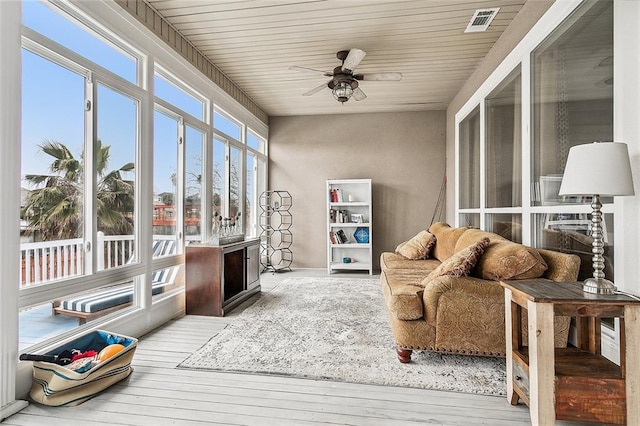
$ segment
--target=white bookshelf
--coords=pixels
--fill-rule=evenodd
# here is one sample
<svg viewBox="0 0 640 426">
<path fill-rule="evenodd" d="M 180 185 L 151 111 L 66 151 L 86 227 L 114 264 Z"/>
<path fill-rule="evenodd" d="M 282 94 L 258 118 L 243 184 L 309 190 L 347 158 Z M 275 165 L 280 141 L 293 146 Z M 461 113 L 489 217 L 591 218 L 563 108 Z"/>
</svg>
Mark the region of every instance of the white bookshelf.
<svg viewBox="0 0 640 426">
<path fill-rule="evenodd" d="M 326 219 L 327 223 L 326 237 L 327 241 L 327 268 L 329 275 L 332 271 L 341 270 L 357 270 L 368 271 L 371 276 L 373 274 L 372 251 L 372 192 L 371 179 L 333 179 L 326 182 L 327 207 Z M 339 242 L 339 232 L 346 236 L 346 242 Z M 351 262 L 343 262 L 346 257 Z"/>
</svg>

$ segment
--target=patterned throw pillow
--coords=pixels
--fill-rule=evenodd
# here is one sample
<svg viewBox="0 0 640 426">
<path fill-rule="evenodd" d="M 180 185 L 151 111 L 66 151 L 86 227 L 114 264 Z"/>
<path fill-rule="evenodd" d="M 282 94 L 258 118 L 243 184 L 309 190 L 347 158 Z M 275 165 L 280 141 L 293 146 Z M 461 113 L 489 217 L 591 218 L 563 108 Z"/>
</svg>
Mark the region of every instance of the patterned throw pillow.
<svg viewBox="0 0 640 426">
<path fill-rule="evenodd" d="M 456 253 L 448 259 L 443 262 L 422 281 L 422 284 L 426 284 L 432 280 L 440 276 L 447 275 L 458 277 L 468 275 L 475 266 L 482 254 L 489 243 L 489 238 L 483 238 L 464 249 Z"/>
<path fill-rule="evenodd" d="M 427 259 L 432 249 L 435 245 L 436 239 L 434 235 L 426 231 L 422 231 L 408 241 L 400 244 L 396 249 L 395 253 L 411 260 L 418 260 Z"/>
<path fill-rule="evenodd" d="M 484 254 L 478 262 L 476 270 L 476 275 L 481 278 L 495 281 L 506 280 L 533 279 L 541 277 L 549 267 L 536 249 L 512 242 L 508 241 L 493 241 L 486 249 Z"/>
</svg>

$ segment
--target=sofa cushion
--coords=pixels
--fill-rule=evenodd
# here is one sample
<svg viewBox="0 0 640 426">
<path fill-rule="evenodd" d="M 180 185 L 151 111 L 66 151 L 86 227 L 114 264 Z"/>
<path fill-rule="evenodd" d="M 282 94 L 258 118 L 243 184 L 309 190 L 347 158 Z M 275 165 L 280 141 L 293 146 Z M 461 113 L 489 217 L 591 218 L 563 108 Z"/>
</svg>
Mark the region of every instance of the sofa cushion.
<svg viewBox="0 0 640 426">
<path fill-rule="evenodd" d="M 396 248 L 395 252 L 410 260 L 418 260 L 427 259 L 432 249 L 436 242 L 435 236 L 427 231 L 423 230 L 409 240 L 401 244 Z"/>
<path fill-rule="evenodd" d="M 465 231 L 459 238 L 456 243 L 454 251 L 457 252 L 484 238 L 488 238 L 490 242 L 495 241 L 508 241 L 507 239 L 497 234 L 491 232 L 485 231 L 476 228 L 472 228 Z"/>
<path fill-rule="evenodd" d="M 514 279 L 532 279 L 541 277 L 547 269 L 547 264 L 536 249 L 512 242 L 508 241 L 492 241 L 487 247 L 483 255 L 476 266 L 475 275 L 482 278 L 496 281 Z"/>
<path fill-rule="evenodd" d="M 392 270 L 382 271 L 381 276 L 381 284 L 387 308 L 390 314 L 401 320 L 414 320 L 423 318 L 424 314 L 423 305 L 423 288 L 421 282 L 430 271 L 401 269 L 402 270 Z"/>
<path fill-rule="evenodd" d="M 423 282 L 425 284 L 437 277 L 445 275 L 449 275 L 457 277 L 469 275 L 471 271 L 475 266 L 478 260 L 482 255 L 489 242 L 489 238 L 484 238 L 479 241 L 473 243 L 466 248 L 456 253 L 444 262 L 427 276 Z"/>
<path fill-rule="evenodd" d="M 435 269 L 441 262 L 435 259 L 415 260 L 409 260 L 399 254 L 388 252 L 382 252 L 380 259 L 380 264 L 381 270 L 400 269 L 420 270 L 429 272 Z"/>
<path fill-rule="evenodd" d="M 455 253 L 455 247 L 457 242 L 460 237 L 469 227 L 451 228 L 448 224 L 441 222 L 437 222 L 430 226 L 428 231 L 436 236 L 436 244 L 433 250 L 433 257 L 441 261 L 447 260 L 450 257 Z"/>
</svg>

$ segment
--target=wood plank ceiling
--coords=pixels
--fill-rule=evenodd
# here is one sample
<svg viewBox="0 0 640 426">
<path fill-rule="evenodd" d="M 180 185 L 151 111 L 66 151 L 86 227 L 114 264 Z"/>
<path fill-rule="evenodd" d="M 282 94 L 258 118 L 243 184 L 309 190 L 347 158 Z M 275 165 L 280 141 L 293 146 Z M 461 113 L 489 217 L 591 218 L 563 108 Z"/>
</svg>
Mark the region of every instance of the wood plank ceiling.
<svg viewBox="0 0 640 426">
<path fill-rule="evenodd" d="M 428 110 L 444 110 L 455 95 L 518 12 L 526 0 L 422 0 L 400 1 L 358 0 L 144 0 L 256 102 L 269 116 L 306 115 Z M 356 47 L 368 53 L 355 70 L 359 73 L 384 72 L 402 72 L 402 81 L 362 81 L 360 87 L 368 97 L 358 102 L 352 99 L 341 105 L 327 88 L 309 97 L 301 94 L 329 80 L 324 75 L 290 70 L 295 65 L 330 72 L 340 64 L 335 52 Z M 499 7 L 499 12 L 486 32 L 463 33 L 476 9 Z"/>
</svg>

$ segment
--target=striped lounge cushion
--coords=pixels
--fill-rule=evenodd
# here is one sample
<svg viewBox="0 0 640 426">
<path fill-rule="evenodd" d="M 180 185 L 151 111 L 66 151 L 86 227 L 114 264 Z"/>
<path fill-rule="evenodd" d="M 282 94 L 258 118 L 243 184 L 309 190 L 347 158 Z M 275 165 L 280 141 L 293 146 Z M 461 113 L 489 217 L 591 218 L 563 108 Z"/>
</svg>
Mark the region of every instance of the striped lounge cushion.
<svg viewBox="0 0 640 426">
<path fill-rule="evenodd" d="M 114 287 L 80 295 L 76 297 L 61 301 L 60 307 L 66 310 L 78 312 L 91 313 L 98 312 L 119 305 L 132 302 L 133 298 L 133 284 Z M 177 266 L 152 272 L 152 295 L 156 295 L 162 293 L 167 285 L 172 284 L 179 267 Z M 175 254 L 176 248 L 175 240 L 155 240 L 152 247 L 153 257 L 165 256 Z"/>
<path fill-rule="evenodd" d="M 61 302 L 60 307 L 67 310 L 79 312 L 92 313 L 122 304 L 129 303 L 133 300 L 133 283 L 128 285 L 115 287 L 77 296 Z M 173 279 L 170 281 L 165 279 L 172 273 L 168 271 L 176 267 L 165 269 L 154 273 L 154 282 L 152 285 L 152 295 L 156 295 L 162 293 L 167 285 L 172 284 Z M 157 273 L 157 282 L 155 281 Z"/>
</svg>

